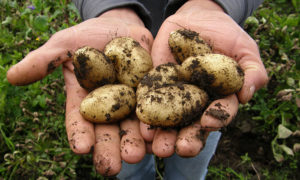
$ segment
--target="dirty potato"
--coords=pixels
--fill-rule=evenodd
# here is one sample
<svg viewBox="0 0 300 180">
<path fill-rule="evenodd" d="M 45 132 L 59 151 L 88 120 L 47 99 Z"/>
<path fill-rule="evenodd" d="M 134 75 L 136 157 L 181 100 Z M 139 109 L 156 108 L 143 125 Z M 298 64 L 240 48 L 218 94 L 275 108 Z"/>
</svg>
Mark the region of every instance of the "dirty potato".
<svg viewBox="0 0 300 180">
<path fill-rule="evenodd" d="M 206 54 L 202 56 L 190 57 L 183 62 L 180 70 L 180 74 L 184 77 L 185 80 L 190 82 L 198 86 L 207 90 L 207 92 L 213 93 L 222 96 L 229 95 L 238 92 L 242 88 L 244 80 L 244 75 L 243 71 L 240 67 L 236 61 L 231 58 L 224 55 L 218 54 Z"/>
<path fill-rule="evenodd" d="M 116 73 L 112 63 L 108 58 L 106 58 L 104 54 L 96 49 L 89 47 L 85 47 L 78 49 L 75 53 L 73 61 L 74 68 L 74 72 L 79 83 L 83 88 L 89 91 L 106 84 L 109 84 L 115 82 L 116 78 Z"/>
<path fill-rule="evenodd" d="M 180 80 L 179 77 L 179 70 L 178 72 L 179 65 L 177 65 L 172 63 L 168 63 L 166 64 L 162 64 L 154 68 L 147 73 L 143 78 L 138 85 L 136 93 L 138 99 L 141 95 L 143 95 L 151 89 L 155 89 L 160 88 L 164 86 L 174 84 Z"/>
<path fill-rule="evenodd" d="M 169 42 L 169 46 L 174 57 L 176 61 L 180 64 L 187 58 L 191 56 L 193 56 L 202 55 L 207 53 L 211 53 L 212 51 L 211 47 L 200 37 L 198 33 L 193 31 L 187 30 L 186 29 L 182 30 L 180 30 L 182 29 L 171 32 L 170 34 L 168 42 Z"/>
<path fill-rule="evenodd" d="M 131 38 L 127 37 L 119 37 L 121 38 L 116 38 L 109 42 L 106 46 L 104 50 L 104 54 L 110 59 L 111 59 L 114 64 L 115 68 L 117 72 L 117 78 L 121 84 L 125 84 L 131 87 L 137 87 L 139 82 L 149 70 L 153 68 L 151 57 L 149 54 L 138 42 Z"/>
<path fill-rule="evenodd" d="M 87 120 L 97 123 L 110 123 L 118 121 L 122 119 L 128 115 L 133 111 L 135 107 L 136 101 L 135 93 L 133 89 L 126 85 L 120 84 L 110 85 L 105 85 L 92 91 L 85 97 L 81 103 L 80 108 L 80 112 L 83 117 Z"/>
<path fill-rule="evenodd" d="M 144 123 L 149 124 L 153 126 L 166 127 L 170 127 L 186 125 L 190 123 L 201 115 L 203 109 L 206 105 L 208 98 L 207 94 L 202 90 L 196 86 L 187 84 L 176 84 L 148 91 L 143 97 L 139 99 L 136 110 L 136 114 L 139 119 Z"/>
</svg>

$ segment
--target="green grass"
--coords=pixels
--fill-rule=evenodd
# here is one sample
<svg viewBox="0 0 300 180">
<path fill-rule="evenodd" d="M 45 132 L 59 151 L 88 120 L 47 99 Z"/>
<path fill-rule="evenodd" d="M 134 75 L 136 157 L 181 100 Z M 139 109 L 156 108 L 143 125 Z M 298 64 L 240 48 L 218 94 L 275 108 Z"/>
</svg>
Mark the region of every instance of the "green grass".
<svg viewBox="0 0 300 180">
<path fill-rule="evenodd" d="M 31 85 L 22 87 L 11 86 L 6 79 L 6 72 L 11 65 L 15 64 L 25 56 L 29 52 L 35 49 L 47 41 L 51 35 L 60 30 L 76 24 L 80 21 L 76 8 L 70 1 L 63 0 L 57 1 L 35 1 L 1 1 L 0 7 L 1 17 L 0 44 L 0 132 L 0 177 L 7 179 L 33 179 L 58 178 L 73 179 L 77 177 L 95 178 L 100 176 L 95 173 L 91 159 L 91 155 L 83 156 L 78 156 L 71 152 L 67 140 L 64 123 L 65 95 L 63 88 L 64 84 L 60 67 L 46 78 Z M 35 9 L 30 9 L 31 5 Z"/>
<path fill-rule="evenodd" d="M 300 97 L 300 49 L 299 45 L 300 31 L 300 16 L 299 12 L 300 2 L 296 0 L 290 1 L 282 0 L 272 1 L 268 0 L 245 22 L 245 30 L 255 39 L 259 46 L 262 59 L 267 70 L 270 80 L 267 86 L 256 93 L 253 99 L 247 104 L 240 107 L 241 114 L 247 114 L 250 118 L 251 123 L 254 124 L 251 133 L 268 140 L 268 151 L 272 153 L 272 159 L 265 158 L 267 162 L 259 162 L 269 164 L 269 166 L 258 169 L 260 178 L 267 179 L 298 179 L 300 175 L 297 168 L 300 166 L 299 155 L 293 148 L 295 144 L 300 143 L 300 138 L 292 134 L 300 130 L 300 107 L 299 103 Z M 224 179 L 230 178 L 237 179 L 247 179 L 256 178 L 256 173 L 247 173 L 241 174 L 233 169 L 242 169 L 232 167 L 222 162 L 221 165 L 209 168 L 208 177 L 213 179 L 217 178 Z M 251 166 L 252 172 L 255 167 L 251 160 L 243 166 Z M 256 142 L 254 139 L 251 143 Z"/>
<path fill-rule="evenodd" d="M 1 23 L 0 36 L 0 162 L 0 179 L 58 179 L 62 178 L 66 179 L 83 178 L 87 179 L 102 178 L 94 171 L 91 155 L 79 156 L 71 152 L 67 139 L 64 124 L 65 95 L 61 67 L 44 79 L 28 86 L 20 87 L 11 86 L 6 79 L 6 71 L 20 60 L 29 52 L 35 49 L 47 41 L 51 35 L 60 30 L 79 23 L 80 19 L 75 7 L 69 0 L 51 1 L 42 1 L 34 0 L 30 1 L 2 0 L 0 4 Z M 300 143 L 299 138 L 292 136 L 280 139 L 281 134 L 278 130 L 279 124 L 293 132 L 300 129 L 300 123 L 299 108 L 295 101 L 299 101 L 300 75 L 300 51 L 299 44 L 300 30 L 299 0 L 281 0 L 273 1 L 267 0 L 252 17 L 247 20 L 245 28 L 258 43 L 263 61 L 268 71 L 270 79 L 269 85 L 258 92 L 249 103 L 240 107 L 240 111 L 249 114 L 255 125 L 252 132 L 260 136 L 266 136 L 270 138 L 269 145 L 270 151 L 274 153 L 272 166 L 258 170 L 265 179 L 292 179 L 297 177 L 297 165 L 299 168 L 299 153 L 293 152 L 293 144 Z M 214 179 L 251 179 L 257 176 L 245 171 L 238 171 L 234 168 L 220 162 L 220 166 L 210 166 L 208 177 Z M 251 166 L 253 158 L 245 155 L 240 158 L 241 166 Z M 277 96 L 281 90 L 287 91 L 283 99 Z M 30 8 L 32 5 L 35 9 Z"/>
</svg>

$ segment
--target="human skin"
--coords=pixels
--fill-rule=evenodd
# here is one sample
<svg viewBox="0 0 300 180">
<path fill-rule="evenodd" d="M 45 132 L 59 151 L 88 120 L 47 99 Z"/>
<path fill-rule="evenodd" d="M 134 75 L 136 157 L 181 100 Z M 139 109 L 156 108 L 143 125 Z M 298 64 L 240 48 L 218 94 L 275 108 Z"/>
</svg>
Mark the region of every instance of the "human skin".
<svg viewBox="0 0 300 180">
<path fill-rule="evenodd" d="M 119 124 L 116 123 L 107 125 L 95 124 L 85 120 L 79 113 L 79 108 L 81 102 L 88 92 L 80 86 L 74 74 L 74 68 L 72 62 L 72 56 L 77 49 L 84 46 L 89 46 L 103 51 L 105 45 L 114 38 L 127 36 L 137 40 L 150 54 L 153 40 L 151 33 L 145 28 L 143 23 L 133 10 L 126 8 L 119 8 L 108 11 L 97 18 L 90 19 L 70 28 L 61 31 L 56 33 L 41 47 L 31 52 L 21 61 L 9 69 L 7 73 L 7 78 L 10 83 L 14 85 L 26 85 L 41 79 L 53 71 L 57 67 L 62 64 L 67 96 L 66 103 L 65 123 L 70 147 L 76 154 L 82 154 L 93 153 L 94 164 L 98 172 L 105 176 L 112 176 L 117 174 L 121 169 L 121 160 L 130 163 L 136 163 L 142 160 L 146 152 L 145 148 L 145 144 L 140 132 L 138 119 L 133 116 L 124 120 Z M 121 138 L 119 134 L 121 129 L 125 132 Z"/>
<path fill-rule="evenodd" d="M 173 130 L 164 130 L 160 128 L 152 129 L 147 124 L 140 123 L 141 132 L 147 144 L 147 151 L 155 154 L 160 157 L 168 157 L 176 153 L 183 157 L 193 157 L 197 155 L 204 146 L 206 137 L 210 131 L 217 130 L 229 124 L 237 113 L 239 103 L 245 103 L 249 101 L 255 92 L 266 84 L 268 80 L 267 73 L 261 60 L 258 48 L 255 42 L 233 19 L 228 16 L 218 4 L 210 0 L 190 0 L 183 5 L 175 14 L 167 18 L 161 26 L 153 44 L 151 54 L 154 66 L 170 62 L 176 62 L 169 49 L 168 40 L 170 32 L 179 29 L 187 29 L 197 32 L 207 42 L 212 46 L 214 53 L 218 53 L 226 55 L 236 60 L 243 70 L 245 74 L 244 84 L 241 90 L 236 94 L 232 95 L 213 101 L 204 112 L 201 118 L 192 124 L 183 128 L 179 131 Z M 229 117 L 225 121 L 221 121 L 207 113 L 211 108 L 216 109 L 220 108 L 224 112 L 228 113 Z"/>
</svg>

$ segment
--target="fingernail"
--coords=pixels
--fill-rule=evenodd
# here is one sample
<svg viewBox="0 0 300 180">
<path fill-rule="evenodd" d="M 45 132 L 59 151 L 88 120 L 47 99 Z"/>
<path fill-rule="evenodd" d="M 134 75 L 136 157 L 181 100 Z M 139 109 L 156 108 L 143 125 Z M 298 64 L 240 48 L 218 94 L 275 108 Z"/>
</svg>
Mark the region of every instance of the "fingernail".
<svg viewBox="0 0 300 180">
<path fill-rule="evenodd" d="M 255 85 L 252 85 L 249 89 L 248 94 L 246 100 L 246 102 L 250 101 L 250 100 L 252 97 L 255 91 Z"/>
</svg>

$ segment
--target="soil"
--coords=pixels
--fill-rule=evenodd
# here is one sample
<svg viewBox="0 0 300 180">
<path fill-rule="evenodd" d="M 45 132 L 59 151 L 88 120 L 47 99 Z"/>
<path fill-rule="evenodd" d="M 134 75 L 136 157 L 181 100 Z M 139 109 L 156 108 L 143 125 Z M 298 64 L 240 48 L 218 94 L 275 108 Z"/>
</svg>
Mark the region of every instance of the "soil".
<svg viewBox="0 0 300 180">
<path fill-rule="evenodd" d="M 226 111 L 222 109 L 209 108 L 206 112 L 206 113 L 204 114 L 209 115 L 221 121 L 226 121 L 230 116 L 230 114 Z"/>
<path fill-rule="evenodd" d="M 204 41 L 199 39 L 199 34 L 197 32 L 184 29 L 185 30 L 179 30 L 178 32 L 187 39 L 194 40 L 198 43 L 202 43 L 203 45 Z"/>
<path fill-rule="evenodd" d="M 60 57 L 55 58 L 57 59 L 51 61 L 48 65 L 47 69 L 47 73 L 50 73 L 54 71 L 59 64 L 60 60 L 61 60 Z"/>
<path fill-rule="evenodd" d="M 251 116 L 246 114 L 238 113 L 235 119 L 225 128 L 221 129 L 222 136 L 219 142 L 215 155 L 210 162 L 210 166 L 220 167 L 220 163 L 224 168 L 228 167 L 239 173 L 248 174 L 252 175 L 253 179 L 263 179 L 262 173 L 261 169 L 270 169 L 270 167 L 276 163 L 274 159 L 272 154 L 270 142 L 272 141 L 272 137 L 266 137 L 257 135 L 253 132 L 254 126 Z M 245 155 L 247 153 L 251 159 L 252 165 L 248 163 L 242 164 L 241 156 Z M 228 179 L 232 179 L 237 178 L 228 174 Z M 214 179 L 208 174 L 207 179 Z"/>
</svg>

